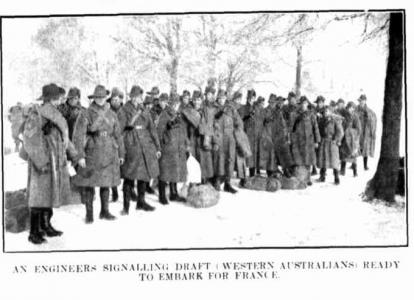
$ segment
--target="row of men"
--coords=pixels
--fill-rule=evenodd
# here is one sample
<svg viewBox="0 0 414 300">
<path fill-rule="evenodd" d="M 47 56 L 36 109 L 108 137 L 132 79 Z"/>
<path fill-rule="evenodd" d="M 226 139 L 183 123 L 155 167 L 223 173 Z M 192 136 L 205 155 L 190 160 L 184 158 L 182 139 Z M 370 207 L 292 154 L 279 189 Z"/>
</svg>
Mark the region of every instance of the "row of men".
<svg viewBox="0 0 414 300">
<path fill-rule="evenodd" d="M 341 160 L 341 172 L 345 173 L 345 163 L 351 161 L 356 176 L 356 157 L 362 154 L 366 163 L 368 155 L 373 155 L 375 131 L 368 133 L 366 124 L 376 117 L 366 106 L 366 97 L 361 95 L 359 107 L 351 102 L 344 107 L 334 111 L 333 107 L 323 105 L 324 97 L 318 97 L 315 108 L 304 95 L 296 102 L 296 94 L 288 93 L 288 104 L 284 105 L 285 98 L 270 95 L 268 107 L 264 108 L 264 99 L 256 96 L 254 90 L 248 91 L 246 104 L 241 106 L 242 94 L 236 93 L 229 100 L 225 91 L 207 87 L 204 95 L 196 90 L 192 96 L 186 90 L 180 98 L 171 97 L 154 87 L 144 99 L 144 90 L 138 86 L 132 86 L 128 101 L 122 105 L 123 93 L 115 87 L 111 93 L 102 85 L 96 86 L 93 94 L 87 97 L 92 101 L 87 109 L 80 105 L 80 90 L 76 88 L 69 89 L 66 101 L 62 103 L 62 89 L 53 83 L 43 87 L 41 98 L 43 103 L 30 111 L 23 127 L 24 151 L 29 162 L 29 204 L 31 208 L 31 228 L 29 240 L 34 243 L 45 242 L 44 235 L 53 236 L 63 234 L 51 226 L 52 207 L 58 207 L 69 195 L 69 176 L 66 169 L 67 158 L 72 160 L 78 172 L 71 181 L 80 188 L 82 201 L 86 208 L 86 223 L 93 223 L 93 203 L 95 187 L 99 187 L 101 206 L 100 218 L 110 220 L 115 218 L 109 211 L 109 194 L 112 187 L 113 198 L 117 198 L 117 187 L 123 178 L 123 214 L 128 214 L 130 203 L 135 197 L 137 208 L 149 211 L 155 209 L 145 201 L 145 192 L 153 192 L 149 186 L 150 179 L 158 179 L 159 201 L 165 205 L 172 201 L 186 201 L 178 195 L 177 183 L 185 181 L 187 173 L 186 164 L 187 155 L 191 153 L 200 163 L 203 183 L 211 182 L 218 191 L 224 181 L 224 191 L 232 193 L 238 192 L 229 182 L 235 171 L 243 188 L 247 176 L 246 172 L 247 166 L 251 177 L 264 168 L 269 176 L 281 170 L 288 177 L 298 165 L 308 168 L 317 165 L 320 169 L 320 181 L 325 181 L 326 169 L 333 168 L 335 177 L 335 183 L 339 184 L 338 169 Z M 253 155 L 246 158 L 238 148 L 236 130 L 245 130 Z M 171 190 L 167 199 L 166 191 L 167 184 Z M 364 135 L 372 140 L 366 144 Z M 135 182 L 138 188 L 135 194 Z M 308 184 L 312 183 L 309 176 Z"/>
</svg>

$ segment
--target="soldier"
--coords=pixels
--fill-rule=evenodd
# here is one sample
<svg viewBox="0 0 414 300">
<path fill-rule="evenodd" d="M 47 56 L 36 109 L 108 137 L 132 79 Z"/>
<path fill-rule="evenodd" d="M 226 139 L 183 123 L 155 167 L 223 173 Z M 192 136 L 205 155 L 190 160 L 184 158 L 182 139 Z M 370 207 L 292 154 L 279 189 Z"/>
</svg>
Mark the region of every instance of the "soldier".
<svg viewBox="0 0 414 300">
<path fill-rule="evenodd" d="M 72 139 L 74 126 L 79 116 L 85 109 L 80 103 L 81 92 L 78 88 L 72 87 L 69 91 L 66 100 L 66 102 L 62 103 L 58 106 L 58 109 L 66 120 L 68 124 L 69 132 L 69 136 L 72 141 Z"/>
<path fill-rule="evenodd" d="M 345 113 L 346 110 L 345 105 L 345 101 L 341 98 L 339 98 L 336 104 L 336 111 L 335 109 L 334 113 L 341 116 Z"/>
<path fill-rule="evenodd" d="M 130 100 L 122 107 L 118 113 L 118 118 L 120 123 L 121 131 L 123 131 L 123 138 L 126 151 L 126 157 L 125 162 L 121 168 L 121 175 L 124 180 L 123 187 L 123 194 L 124 198 L 122 214 L 127 215 L 129 211 L 130 202 L 133 198 L 133 194 L 135 181 L 137 181 L 138 196 L 136 208 L 146 211 L 153 211 L 155 208 L 148 204 L 145 200 L 145 195 L 147 187 L 147 183 L 153 178 L 157 178 L 159 174 L 159 167 L 158 160 L 161 156 L 159 139 L 158 138 L 155 125 L 150 114 L 143 106 L 143 89 L 137 85 L 133 85 L 129 95 Z"/>
<path fill-rule="evenodd" d="M 162 109 L 161 109 L 159 101 L 159 97 L 160 91 L 158 87 L 156 86 L 152 87 L 152 88 L 150 92 L 146 92 L 148 93 L 146 94 L 152 98 L 152 102 L 151 115 L 154 123 L 157 127 L 159 116 L 160 114 Z"/>
<path fill-rule="evenodd" d="M 284 106 L 283 107 L 282 112 L 283 110 L 284 119 L 286 120 L 288 127 L 289 133 L 291 133 L 293 128 L 293 125 L 297 115 L 298 111 L 297 98 L 295 93 L 293 92 L 289 92 L 287 100 L 288 100 L 288 104 Z"/>
<path fill-rule="evenodd" d="M 53 208 L 58 207 L 70 197 L 70 188 L 69 175 L 67 169 L 67 153 L 74 162 L 78 162 L 80 158 L 77 154 L 72 144 L 69 139 L 68 127 L 66 121 L 56 107 L 60 104 L 59 91 L 59 87 L 53 83 L 42 87 L 42 95 L 38 100 L 44 101 L 41 106 L 35 105 L 30 108 L 26 119 L 23 125 L 23 145 L 28 161 L 28 202 L 30 209 L 30 232 L 28 240 L 35 244 L 40 244 L 46 242 L 44 236 L 53 237 L 62 235 L 61 231 L 55 229 L 51 224 L 51 219 L 53 215 Z"/>
<path fill-rule="evenodd" d="M 369 108 L 366 103 L 367 99 L 366 95 L 361 95 L 358 100 L 359 104 L 357 107 L 356 112 L 359 118 L 361 124 L 360 145 L 360 153 L 363 157 L 364 167 L 365 170 L 368 170 L 368 156 L 373 157 L 375 152 L 376 130 L 376 123 L 377 121 L 375 113 Z"/>
<path fill-rule="evenodd" d="M 296 166 L 305 166 L 310 170 L 311 166 L 316 164 L 316 157 L 315 148 L 319 147 L 320 138 L 319 131 L 315 115 L 309 110 L 309 101 L 306 96 L 301 96 L 299 103 L 300 107 L 292 126 L 292 131 L 291 138 L 293 159 Z M 312 183 L 309 176 L 307 184 L 312 186 Z"/>
<path fill-rule="evenodd" d="M 341 167 L 340 172 L 341 175 L 345 175 L 346 167 L 346 162 L 351 162 L 351 169 L 352 167 L 354 177 L 358 176 L 357 171 L 357 163 L 356 158 L 359 152 L 359 139 L 361 131 L 361 127 L 359 119 L 355 112 L 356 106 L 354 102 L 349 102 L 346 107 L 346 109 L 340 114 L 343 118 L 344 137 L 339 150 L 340 150 Z"/>
<path fill-rule="evenodd" d="M 239 114 L 235 108 L 227 103 L 227 96 L 225 90 L 219 90 L 217 98 L 214 126 L 215 131 L 213 145 L 214 143 L 213 161 L 215 173 L 215 181 L 214 185 L 217 190 L 220 190 L 221 179 L 224 177 L 224 191 L 232 193 L 237 193 L 237 190 L 232 187 L 230 181 L 235 167 L 236 151 L 236 142 L 234 136 L 234 130 L 238 127 L 242 129 L 243 124 Z"/>
<path fill-rule="evenodd" d="M 245 131 L 249 139 L 252 156 L 247 158 L 247 165 L 249 169 L 249 173 L 250 177 L 256 176 L 256 172 L 260 173 L 259 160 L 259 150 L 260 140 L 261 134 L 263 130 L 264 112 L 263 108 L 256 99 L 256 91 L 252 89 L 247 92 L 247 101 L 245 105 L 241 106 L 238 110 L 239 114 L 243 121 Z"/>
<path fill-rule="evenodd" d="M 114 87 L 111 92 L 111 96 L 109 97 L 107 101 L 110 105 L 110 109 L 117 115 L 119 111 L 123 104 L 124 93 L 118 88 Z M 115 202 L 117 201 L 119 197 L 118 190 L 117 186 L 113 186 L 111 189 L 112 195 L 112 201 Z"/>
<path fill-rule="evenodd" d="M 187 152 L 189 151 L 188 142 L 186 131 L 186 125 L 180 110 L 180 103 L 176 98 L 171 99 L 169 105 L 167 105 L 168 97 L 166 93 L 160 94 L 160 103 L 162 110 L 157 129 L 160 140 L 161 148 L 159 187 L 159 199 L 162 204 L 168 204 L 165 192 L 167 181 L 170 186 L 170 191 L 169 200 L 172 201 L 185 202 L 184 198 L 178 195 L 177 184 L 179 182 L 185 182 L 187 174 L 187 167 L 186 162 Z"/>
<path fill-rule="evenodd" d="M 93 101 L 89 107 L 79 117 L 75 125 L 73 136 L 74 143 L 82 158 L 77 173 L 73 179 L 73 183 L 77 186 L 81 187 L 81 199 L 86 208 L 86 215 L 85 222 L 88 224 L 93 223 L 93 201 L 96 187 L 100 188 L 101 211 L 99 217 L 106 220 L 114 220 L 115 218 L 109 211 L 109 188 L 120 184 L 120 166 L 124 161 L 124 145 L 117 116 L 110 108 L 106 100 L 110 92 L 102 85 L 97 85 L 93 94 L 87 97 Z"/>
<path fill-rule="evenodd" d="M 339 147 L 341 143 L 343 136 L 344 135 L 340 118 L 333 114 L 333 108 L 330 106 L 324 108 L 323 118 L 321 119 L 319 127 L 321 139 L 320 145 L 318 149 L 318 155 L 317 164 L 320 169 L 320 175 L 319 182 L 325 182 L 326 175 L 326 171 L 329 167 L 333 169 L 334 177 L 334 182 L 337 186 L 340 182 L 338 173 L 340 161 L 339 156 Z"/>
<path fill-rule="evenodd" d="M 60 87 L 59 88 L 59 104 L 64 104 L 66 99 L 65 94 L 66 96 L 66 92 L 64 88 Z"/>
</svg>

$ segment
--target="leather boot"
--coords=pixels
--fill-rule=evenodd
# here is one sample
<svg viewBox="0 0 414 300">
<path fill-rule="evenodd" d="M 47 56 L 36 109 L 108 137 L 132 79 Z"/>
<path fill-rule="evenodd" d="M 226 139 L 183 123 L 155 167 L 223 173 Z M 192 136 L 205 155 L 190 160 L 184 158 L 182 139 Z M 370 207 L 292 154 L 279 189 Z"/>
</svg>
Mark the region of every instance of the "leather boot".
<svg viewBox="0 0 414 300">
<path fill-rule="evenodd" d="M 138 181 L 138 186 L 137 184 L 138 190 L 138 196 L 136 209 L 139 210 L 150 211 L 154 211 L 155 209 L 155 208 L 148 204 L 145 200 L 146 182 L 144 181 Z"/>
<path fill-rule="evenodd" d="M 118 190 L 117 186 L 115 186 L 111 188 L 112 192 L 112 201 L 115 202 L 119 199 Z"/>
<path fill-rule="evenodd" d="M 334 176 L 334 181 L 335 185 L 339 185 L 340 183 L 339 174 L 337 173 L 339 173 L 337 169 L 335 169 L 333 170 Z"/>
<path fill-rule="evenodd" d="M 344 176 L 346 172 L 346 162 L 341 162 L 341 164 L 340 175 Z"/>
<path fill-rule="evenodd" d="M 221 191 L 221 181 L 220 177 L 216 176 L 218 177 L 214 177 L 213 184 L 214 188 L 218 191 Z"/>
<path fill-rule="evenodd" d="M 93 209 L 93 202 L 94 192 L 94 188 L 90 188 L 86 187 L 82 189 L 81 193 L 82 201 L 85 205 L 86 211 L 85 223 L 90 224 L 94 222 Z"/>
<path fill-rule="evenodd" d="M 170 183 L 170 198 L 169 196 L 170 201 L 183 202 L 187 201 L 183 197 L 179 196 L 177 188 L 177 183 Z"/>
<path fill-rule="evenodd" d="M 255 170 L 256 172 L 255 168 L 249 168 L 249 177 L 253 177 L 257 174 L 256 173 Z"/>
<path fill-rule="evenodd" d="M 51 224 L 51 219 L 53 215 L 53 211 L 52 208 L 43 208 L 42 207 L 41 212 L 40 229 L 47 235 L 45 236 L 52 237 L 60 236 L 64 233 L 63 232 L 55 229 Z"/>
<path fill-rule="evenodd" d="M 100 189 L 101 209 L 99 217 L 101 219 L 109 220 L 113 220 L 117 219 L 109 212 L 109 188 L 100 188 Z"/>
<path fill-rule="evenodd" d="M 242 188 L 244 188 L 246 184 L 246 179 L 245 178 L 241 178 L 239 183 L 239 187 Z"/>
<path fill-rule="evenodd" d="M 274 171 L 266 170 L 267 177 L 269 177 L 269 178 L 273 176 L 273 172 Z"/>
<path fill-rule="evenodd" d="M 132 188 L 129 182 L 125 180 L 123 186 L 123 209 L 121 212 L 122 215 L 127 215 L 129 214 L 130 200 L 131 202 L 132 192 Z"/>
<path fill-rule="evenodd" d="M 358 176 L 357 169 L 357 164 L 356 163 L 352 163 L 353 176 L 356 177 Z"/>
<path fill-rule="evenodd" d="M 363 157 L 364 168 L 365 170 L 369 170 L 368 165 L 368 157 Z"/>
<path fill-rule="evenodd" d="M 316 166 L 313 165 L 312 167 L 311 176 L 314 176 L 318 174 L 317 171 L 317 170 Z"/>
<path fill-rule="evenodd" d="M 151 186 L 150 187 L 150 182 L 146 182 L 146 193 L 149 194 L 155 194 L 155 192 Z"/>
<path fill-rule="evenodd" d="M 231 186 L 230 181 L 229 179 L 226 179 L 224 185 L 224 189 L 222 189 L 226 192 L 228 192 L 234 194 L 238 192 L 238 191 Z"/>
<path fill-rule="evenodd" d="M 320 178 L 317 180 L 320 182 L 325 182 L 326 178 L 326 168 L 321 168 L 320 171 Z"/>
<path fill-rule="evenodd" d="M 169 204 L 168 200 L 166 196 L 166 184 L 165 182 L 160 180 L 158 185 L 159 193 L 159 202 L 163 205 L 167 205 Z"/>
<path fill-rule="evenodd" d="M 33 207 L 34 208 L 30 208 L 30 231 L 28 239 L 31 243 L 36 244 L 41 244 L 46 242 L 46 238 L 45 240 L 40 230 L 40 226 L 41 210 L 42 209 Z"/>
</svg>

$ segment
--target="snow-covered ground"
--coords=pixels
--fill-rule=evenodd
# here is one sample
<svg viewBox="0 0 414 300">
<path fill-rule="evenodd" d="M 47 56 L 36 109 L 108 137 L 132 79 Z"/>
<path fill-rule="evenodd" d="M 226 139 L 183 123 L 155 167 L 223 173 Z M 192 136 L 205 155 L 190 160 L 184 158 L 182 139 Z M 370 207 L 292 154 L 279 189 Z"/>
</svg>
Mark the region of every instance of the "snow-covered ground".
<svg viewBox="0 0 414 300">
<path fill-rule="evenodd" d="M 133 204 L 129 216 L 121 216 L 122 200 L 110 204 L 110 210 L 118 218 L 114 221 L 103 221 L 98 218 L 100 203 L 95 201 L 95 222 L 89 226 L 84 223 L 85 211 L 83 205 L 71 205 L 56 209 L 52 222 L 56 228 L 65 231 L 62 237 L 48 239 L 48 243 L 39 246 L 33 245 L 27 241 L 28 232 L 18 234 L 6 233 L 5 238 L 6 251 L 79 250 L 114 249 L 186 248 L 237 247 L 348 246 L 401 245 L 406 243 L 405 199 L 398 198 L 400 205 L 396 207 L 388 207 L 380 203 L 374 204 L 363 202 L 359 196 L 375 170 L 375 163 L 371 162 L 371 169 L 365 172 L 359 167 L 360 177 L 352 178 L 352 171 L 348 169 L 346 177 L 341 177 L 341 186 L 335 186 L 330 171 L 326 183 L 316 183 L 305 190 L 291 191 L 282 190 L 275 193 L 260 192 L 241 190 L 235 195 L 222 192 L 218 206 L 205 209 L 195 209 L 176 202 L 164 207 L 158 203 L 156 196 L 147 196 L 147 201 L 157 209 L 153 212 L 135 211 Z M 26 185 L 26 164 L 15 154 L 5 156 L 5 190 L 15 190 Z"/>
</svg>

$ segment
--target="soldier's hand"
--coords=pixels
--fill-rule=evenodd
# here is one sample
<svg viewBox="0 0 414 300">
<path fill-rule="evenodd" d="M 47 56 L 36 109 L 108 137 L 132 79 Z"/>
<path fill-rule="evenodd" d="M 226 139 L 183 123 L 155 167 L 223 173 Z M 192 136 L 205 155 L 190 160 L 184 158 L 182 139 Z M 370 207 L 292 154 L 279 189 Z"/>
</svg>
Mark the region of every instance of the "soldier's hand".
<svg viewBox="0 0 414 300">
<path fill-rule="evenodd" d="M 125 159 L 121 158 L 119 160 L 120 165 L 123 165 L 124 164 L 124 160 Z"/>
<path fill-rule="evenodd" d="M 78 161 L 78 165 L 82 168 L 85 168 L 86 166 L 86 162 L 84 158 L 82 158 Z"/>
<path fill-rule="evenodd" d="M 161 158 L 161 154 L 162 155 L 160 151 L 157 151 L 156 154 L 157 159 Z"/>
</svg>

